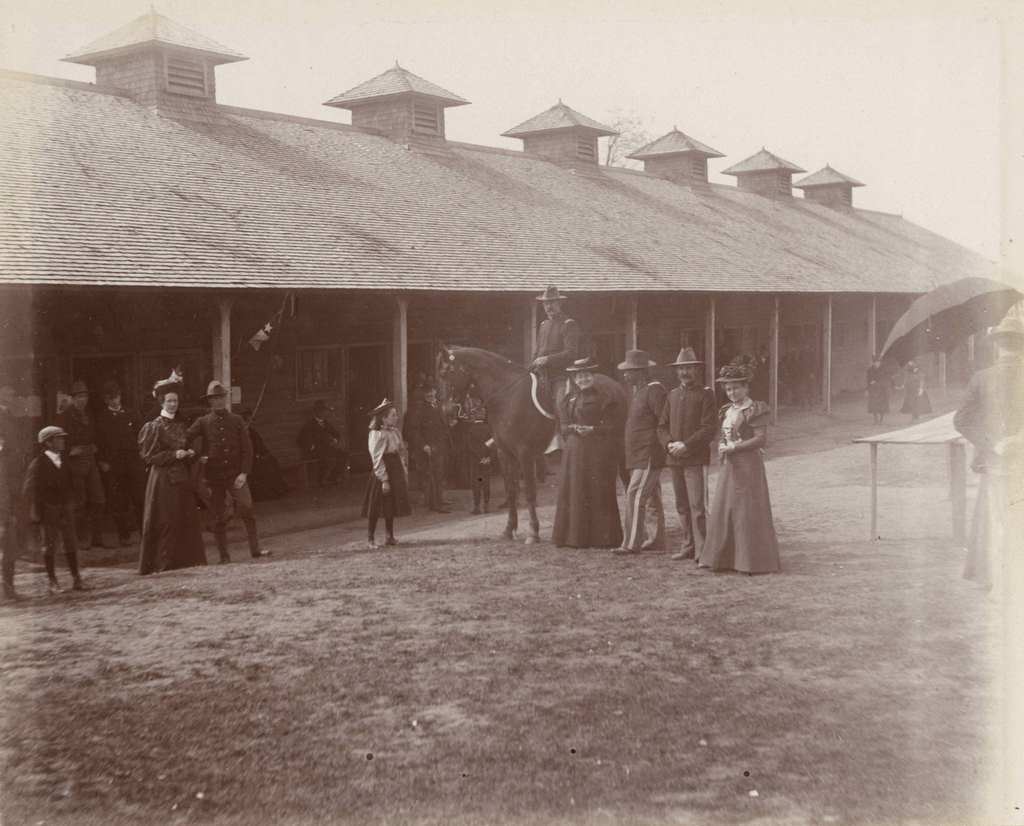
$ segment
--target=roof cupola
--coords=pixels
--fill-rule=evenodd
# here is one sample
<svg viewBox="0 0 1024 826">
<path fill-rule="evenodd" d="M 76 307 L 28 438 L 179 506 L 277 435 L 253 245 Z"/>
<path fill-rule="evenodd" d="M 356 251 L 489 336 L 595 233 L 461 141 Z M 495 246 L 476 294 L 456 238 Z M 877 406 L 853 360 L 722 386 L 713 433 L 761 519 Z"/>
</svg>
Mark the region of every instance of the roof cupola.
<svg viewBox="0 0 1024 826">
<path fill-rule="evenodd" d="M 598 139 L 603 136 L 616 135 L 616 131 L 574 110 L 560 100 L 554 106 L 503 133 L 504 137 L 518 138 L 522 140 L 524 152 L 550 161 L 575 167 L 595 167 L 598 163 Z"/>
<path fill-rule="evenodd" d="M 794 173 L 801 173 L 806 171 L 798 166 L 775 155 L 763 147 L 759 152 L 727 169 L 723 170 L 722 174 L 736 176 L 739 189 L 759 194 L 768 197 L 792 197 L 792 177 Z"/>
<path fill-rule="evenodd" d="M 629 158 L 643 161 L 645 171 L 653 175 L 683 184 L 708 184 L 707 159 L 725 157 L 722 153 L 694 139 L 674 127 L 672 131 L 630 154 Z"/>
<path fill-rule="evenodd" d="M 795 183 L 794 187 L 802 189 L 805 199 L 833 207 L 852 207 L 852 188 L 864 186 L 864 184 L 835 170 L 827 164 L 824 168 L 806 177 Z"/>
</svg>

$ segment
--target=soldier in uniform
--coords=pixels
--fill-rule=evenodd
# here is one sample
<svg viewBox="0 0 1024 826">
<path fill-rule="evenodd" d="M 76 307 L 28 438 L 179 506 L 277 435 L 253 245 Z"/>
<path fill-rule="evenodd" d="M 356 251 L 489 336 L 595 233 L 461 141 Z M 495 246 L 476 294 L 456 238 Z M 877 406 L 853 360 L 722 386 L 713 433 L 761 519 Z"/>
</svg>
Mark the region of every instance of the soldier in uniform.
<svg viewBox="0 0 1024 826">
<path fill-rule="evenodd" d="M 76 520 L 82 550 L 88 549 L 92 545 L 103 546 L 102 522 L 105 512 L 106 496 L 97 460 L 97 441 L 95 424 L 92 414 L 88 411 L 89 393 L 87 385 L 79 380 L 73 383 L 71 392 L 72 402 L 58 418 L 59 423 L 67 435 L 67 462 L 69 466 L 75 494 Z"/>
<path fill-rule="evenodd" d="M 650 380 L 649 368 L 656 366 L 644 350 L 628 350 L 625 361 L 617 366 L 631 390 L 631 398 L 625 426 L 625 458 L 630 477 L 626 493 L 625 529 L 622 544 L 613 553 L 627 554 L 650 549 L 663 549 L 665 540 L 665 523 L 660 491 L 660 472 L 665 463 L 664 449 L 658 439 L 658 426 L 667 395 L 665 387 L 659 382 Z"/>
<path fill-rule="evenodd" d="M 700 378 L 703 362 L 697 359 L 693 348 L 687 347 L 681 350 L 674 365 L 681 385 L 671 391 L 662 411 L 658 429 L 659 440 L 667 452 L 667 463 L 671 471 L 677 512 L 683 535 L 682 547 L 671 559 L 699 559 L 706 535 L 706 511 L 707 467 L 710 463 L 710 444 L 718 429 L 716 397 L 713 389 L 701 385 Z"/>
<path fill-rule="evenodd" d="M 103 386 L 104 407 L 96 417 L 97 459 L 105 486 L 108 503 L 116 524 L 121 546 L 129 546 L 134 522 L 141 531 L 146 482 L 145 469 L 138 452 L 138 437 L 141 426 L 140 418 L 125 410 L 122 404 L 121 388 L 111 380 Z"/>
<path fill-rule="evenodd" d="M 540 324 L 536 346 L 529 369 L 537 375 L 543 387 L 551 394 L 555 411 L 564 396 L 568 377 L 566 369 L 579 358 L 580 332 L 577 322 L 565 315 L 563 305 L 567 297 L 559 292 L 557 286 L 549 286 L 536 300 L 541 301 L 547 318 Z"/>
<path fill-rule="evenodd" d="M 210 502 L 215 522 L 214 532 L 221 563 L 230 562 L 226 534 L 226 506 L 228 495 L 234 500 L 235 512 L 241 519 L 246 529 L 251 557 L 256 558 L 269 556 L 269 552 L 260 550 L 252 499 L 247 479 L 252 467 L 253 451 L 247 427 L 242 417 L 227 410 L 227 390 L 220 381 L 213 380 L 208 386 L 206 398 L 211 408 L 210 412 L 194 421 L 187 431 L 189 442 L 193 444 L 203 466 L 205 480 L 210 489 Z"/>
</svg>

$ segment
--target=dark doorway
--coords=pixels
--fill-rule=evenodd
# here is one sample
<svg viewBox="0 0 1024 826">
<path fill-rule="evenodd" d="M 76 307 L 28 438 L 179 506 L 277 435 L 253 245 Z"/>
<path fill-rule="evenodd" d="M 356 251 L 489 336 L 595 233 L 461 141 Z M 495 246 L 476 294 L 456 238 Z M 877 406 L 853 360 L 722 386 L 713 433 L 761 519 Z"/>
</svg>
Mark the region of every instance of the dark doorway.
<svg viewBox="0 0 1024 826">
<path fill-rule="evenodd" d="M 348 365 L 346 393 L 347 407 L 345 424 L 351 469 L 356 473 L 369 470 L 369 456 L 367 448 L 367 433 L 370 413 L 388 393 L 387 348 L 383 345 L 351 345 L 346 352 Z"/>
<path fill-rule="evenodd" d="M 137 409 L 140 402 L 132 368 L 133 357 L 126 355 L 115 355 L 111 356 L 81 356 L 72 358 L 72 379 L 85 381 L 90 393 L 89 406 L 94 413 L 102 409 L 104 404 L 103 395 L 104 384 L 109 381 L 116 382 L 121 390 L 123 406 L 128 409 Z"/>
</svg>

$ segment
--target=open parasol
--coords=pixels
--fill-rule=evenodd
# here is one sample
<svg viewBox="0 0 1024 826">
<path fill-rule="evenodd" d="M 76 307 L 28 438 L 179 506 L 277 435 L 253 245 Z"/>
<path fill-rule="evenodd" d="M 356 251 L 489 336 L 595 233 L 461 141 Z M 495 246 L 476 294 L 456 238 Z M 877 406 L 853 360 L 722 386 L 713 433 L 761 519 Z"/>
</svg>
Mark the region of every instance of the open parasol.
<svg viewBox="0 0 1024 826">
<path fill-rule="evenodd" d="M 949 351 L 968 337 L 998 324 L 1014 304 L 1024 300 L 1024 294 L 1002 282 L 980 277 L 967 277 L 938 287 L 915 300 L 904 314 L 897 320 L 888 337 L 881 354 L 882 358 L 890 358 L 902 364 L 928 351 Z"/>
</svg>

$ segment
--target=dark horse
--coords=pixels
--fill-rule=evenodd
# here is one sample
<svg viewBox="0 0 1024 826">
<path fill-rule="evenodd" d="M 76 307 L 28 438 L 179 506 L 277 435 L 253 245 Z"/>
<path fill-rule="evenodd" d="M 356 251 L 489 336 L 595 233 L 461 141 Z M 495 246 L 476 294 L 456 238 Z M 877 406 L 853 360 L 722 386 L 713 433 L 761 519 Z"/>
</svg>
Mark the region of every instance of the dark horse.
<svg viewBox="0 0 1024 826">
<path fill-rule="evenodd" d="M 552 403 L 538 394 L 538 402 L 546 407 L 543 411 L 534 403 L 535 383 L 526 369 L 493 352 L 471 347 L 449 346 L 442 348 L 438 356 L 438 374 L 449 386 L 453 398 L 462 397 L 470 383 L 474 384 L 488 412 L 488 419 L 500 457 L 508 501 L 508 516 L 504 537 L 514 539 L 518 525 L 518 497 L 520 476 L 524 482 L 526 503 L 529 511 L 529 531 L 525 539 L 527 545 L 539 541 L 539 523 L 536 511 L 536 484 L 534 471 L 536 459 L 544 454 L 555 432 L 556 422 Z M 615 380 L 595 373 L 594 382 L 597 388 L 617 396 L 620 401 L 619 410 L 626 411 L 625 391 Z M 615 432 L 622 433 L 621 425 Z"/>
</svg>

